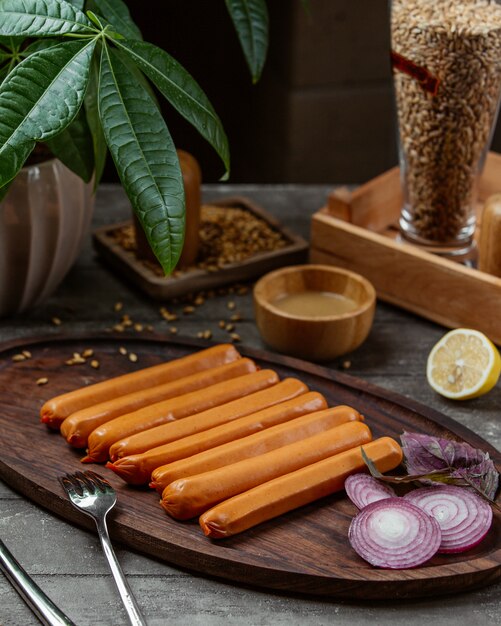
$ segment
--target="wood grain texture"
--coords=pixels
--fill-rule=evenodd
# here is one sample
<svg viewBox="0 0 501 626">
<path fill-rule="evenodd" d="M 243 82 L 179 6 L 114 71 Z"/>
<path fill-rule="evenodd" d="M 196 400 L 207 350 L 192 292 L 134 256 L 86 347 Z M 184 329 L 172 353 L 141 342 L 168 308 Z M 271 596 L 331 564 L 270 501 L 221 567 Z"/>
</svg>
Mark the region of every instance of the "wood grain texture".
<svg viewBox="0 0 501 626">
<path fill-rule="evenodd" d="M 464 591 L 497 581 L 501 576 L 501 518 L 495 513 L 494 524 L 486 540 L 465 555 L 437 555 L 425 567 L 401 571 L 378 570 L 359 559 L 346 542 L 347 530 L 356 508 L 341 493 L 292 512 L 223 542 L 212 542 L 204 538 L 196 522 L 180 523 L 169 519 L 158 505 L 156 492 L 128 488 L 110 472 L 101 467 L 102 472 L 117 489 L 119 503 L 110 521 L 111 536 L 133 548 L 179 566 L 205 574 L 266 588 L 355 599 L 420 597 Z M 73 508 L 63 494 L 56 480 L 61 473 L 81 469 L 78 453 L 69 447 L 59 435 L 47 432 L 38 419 L 39 406 L 49 397 L 76 387 L 186 354 L 200 346 L 197 342 L 179 342 L 164 338 L 121 337 L 116 339 L 108 335 L 12 341 L 0 347 L 0 385 L 2 389 L 1 408 L 0 475 L 12 487 L 64 518 L 90 529 L 91 524 Z M 363 413 L 375 436 L 386 434 L 397 436 L 405 429 L 465 440 L 489 452 L 498 464 L 501 460 L 498 452 L 478 436 L 440 413 L 354 378 L 318 366 L 248 348 L 243 352 L 263 365 L 272 367 L 282 376 L 298 376 L 313 389 L 325 394 L 331 404 L 350 404 Z M 71 367 L 63 365 L 67 355 L 91 346 L 100 359 L 102 368 L 96 371 L 87 366 Z M 117 355 L 120 344 L 142 355 L 140 362 L 133 364 Z M 30 350 L 33 358 L 14 364 L 10 357 L 22 349 Z M 50 378 L 47 385 L 38 388 L 34 381 L 42 375 Z"/>
<path fill-rule="evenodd" d="M 482 271 L 501 278 L 501 192 L 490 196 L 484 207 L 482 214 L 482 227 L 479 238 L 478 245 L 478 251 L 479 255 L 478 264 L 478 268 Z"/>
<path fill-rule="evenodd" d="M 501 279 L 435 256 L 409 245 L 400 243 L 378 234 L 318 213 L 313 217 L 312 230 L 312 240 L 314 244 L 310 252 L 310 260 L 315 263 L 323 263 L 346 268 L 359 273 L 369 280 L 375 287 L 379 298 L 450 328 L 467 327 L 476 329 L 487 334 L 494 343 L 501 345 L 501 326 L 498 318 L 501 305 Z"/>
<path fill-rule="evenodd" d="M 310 262 L 336 265 L 360 273 L 374 284 L 379 298 L 450 328 L 469 327 L 486 333 L 496 344 L 501 345 L 501 326 L 498 321 L 501 304 L 501 278 L 455 262 L 410 244 L 399 238 L 397 223 L 403 201 L 398 168 L 393 168 L 358 188 L 349 195 L 334 191 L 329 195 L 326 207 L 316 212 L 312 217 Z M 491 195 L 501 190 L 501 155 L 490 152 L 480 183 L 479 195 L 480 199 L 479 210 Z M 476 233 L 477 239 L 481 230 L 481 224 Z"/>
</svg>

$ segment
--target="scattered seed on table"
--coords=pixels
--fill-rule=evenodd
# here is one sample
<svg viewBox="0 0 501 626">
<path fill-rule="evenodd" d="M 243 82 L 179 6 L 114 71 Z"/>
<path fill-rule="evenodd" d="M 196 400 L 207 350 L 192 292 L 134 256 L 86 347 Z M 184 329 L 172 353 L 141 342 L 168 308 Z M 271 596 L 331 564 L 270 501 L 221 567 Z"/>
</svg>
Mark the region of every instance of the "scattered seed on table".
<svg viewBox="0 0 501 626">
<path fill-rule="evenodd" d="M 171 322 L 169 321 L 174 321 L 178 318 L 176 314 L 169 311 L 163 307 L 160 310 L 161 315 L 166 321 Z"/>
<path fill-rule="evenodd" d="M 194 304 L 197 306 L 200 306 L 204 304 L 205 300 L 201 295 L 197 295 L 194 300 Z"/>
<path fill-rule="evenodd" d="M 225 329 L 226 331 L 230 332 L 234 331 L 235 327 L 234 324 L 230 323 L 227 323 Z"/>
<path fill-rule="evenodd" d="M 136 323 L 135 325 L 134 323 L 134 330 L 138 332 L 142 332 L 144 330 L 144 326 L 140 323 Z"/>
<path fill-rule="evenodd" d="M 152 332 L 154 331 L 154 327 L 151 325 L 149 323 L 146 327 L 146 329 L 147 331 Z"/>
<path fill-rule="evenodd" d="M 227 308 L 230 310 L 234 310 L 236 307 L 236 305 L 234 301 L 229 301 L 227 304 Z"/>
<path fill-rule="evenodd" d="M 171 334 L 176 334 L 178 332 L 178 328 L 176 327 L 170 327 L 169 330 Z"/>
<path fill-rule="evenodd" d="M 138 358 L 138 356 L 134 353 L 130 353 L 128 356 L 129 360 L 132 362 L 137 362 Z"/>
<path fill-rule="evenodd" d="M 23 361 L 27 359 L 26 358 L 24 354 L 19 353 L 12 356 L 12 361 L 17 362 Z"/>
<path fill-rule="evenodd" d="M 52 319 L 51 320 L 54 325 L 58 326 L 62 324 L 62 322 L 60 318 L 56 317 L 52 317 Z"/>
<path fill-rule="evenodd" d="M 349 369 L 351 366 L 351 361 L 347 360 L 345 360 L 344 362 L 343 360 L 342 367 L 344 369 Z"/>
<path fill-rule="evenodd" d="M 224 329 L 226 328 L 226 321 L 224 320 L 220 320 L 218 324 L 219 326 L 219 328 Z"/>
<path fill-rule="evenodd" d="M 31 352 L 27 350 L 23 350 L 22 353 L 27 359 L 31 358 L 32 356 Z"/>
<path fill-rule="evenodd" d="M 113 330 L 117 332 L 123 332 L 125 329 L 123 325 L 124 324 L 117 324 L 113 326 Z"/>
<path fill-rule="evenodd" d="M 231 333 L 230 336 L 233 341 L 237 342 L 241 341 L 241 337 L 236 333 Z"/>
<path fill-rule="evenodd" d="M 126 355 L 127 353 L 127 349 L 125 347 L 121 346 L 120 348 L 119 346 L 119 353 L 122 355 Z"/>
<path fill-rule="evenodd" d="M 93 359 L 90 363 L 91 367 L 95 369 L 98 369 L 100 365 L 99 361 L 95 359 Z"/>
<path fill-rule="evenodd" d="M 82 354 L 83 357 L 86 358 L 92 357 L 94 353 L 92 349 L 85 349 Z"/>
<path fill-rule="evenodd" d="M 123 303 L 119 301 L 114 304 L 114 311 L 116 312 L 120 312 L 123 308 Z"/>
<path fill-rule="evenodd" d="M 195 307 L 188 305 L 183 308 L 183 313 L 186 314 L 190 314 L 194 312 L 195 311 Z"/>
<path fill-rule="evenodd" d="M 241 314 L 237 313 L 234 313 L 230 318 L 231 321 L 233 322 L 237 322 L 242 320 L 242 318 Z"/>
<path fill-rule="evenodd" d="M 36 384 L 40 386 L 48 383 L 48 379 L 47 377 L 43 377 L 36 380 Z"/>
</svg>

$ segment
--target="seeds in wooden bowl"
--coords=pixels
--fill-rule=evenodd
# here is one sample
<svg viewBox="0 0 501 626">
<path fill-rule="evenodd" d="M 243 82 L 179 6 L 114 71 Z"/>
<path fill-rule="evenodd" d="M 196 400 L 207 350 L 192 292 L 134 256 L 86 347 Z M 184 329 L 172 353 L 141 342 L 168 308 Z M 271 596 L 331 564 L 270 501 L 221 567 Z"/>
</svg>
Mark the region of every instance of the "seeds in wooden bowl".
<svg viewBox="0 0 501 626">
<path fill-rule="evenodd" d="M 227 206 L 223 207 L 204 203 L 201 208 L 200 235 L 200 249 L 197 261 L 193 267 L 210 272 L 217 272 L 221 268 L 229 264 L 238 263 L 257 254 L 284 248 L 287 244 L 287 240 L 266 221 L 250 211 L 239 207 Z M 113 238 L 123 249 L 134 253 L 137 249 L 134 229 L 132 224 L 113 230 L 110 234 Z M 157 275 L 164 276 L 163 271 L 159 264 L 141 258 L 142 263 Z M 244 286 L 237 291 L 238 295 L 244 295 L 248 288 Z M 184 271 L 174 270 L 173 276 L 181 275 Z M 199 302 L 195 301 L 192 303 L 199 307 Z M 187 268 L 187 272 L 194 268 Z"/>
</svg>

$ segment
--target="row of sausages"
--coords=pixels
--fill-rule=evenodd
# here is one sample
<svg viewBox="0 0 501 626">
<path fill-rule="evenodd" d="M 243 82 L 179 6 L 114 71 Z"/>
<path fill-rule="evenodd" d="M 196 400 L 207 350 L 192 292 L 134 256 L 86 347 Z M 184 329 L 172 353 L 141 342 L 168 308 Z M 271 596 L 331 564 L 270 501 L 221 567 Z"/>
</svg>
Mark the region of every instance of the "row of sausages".
<svg viewBox="0 0 501 626">
<path fill-rule="evenodd" d="M 389 471 L 401 463 L 402 453 L 398 443 L 388 436 L 372 441 L 372 435 L 362 416 L 355 409 L 346 406 L 328 407 L 323 394 L 310 391 L 305 384 L 294 378 L 279 379 L 275 371 L 259 368 L 253 360 L 242 357 L 234 346 L 223 344 L 165 363 L 111 379 L 61 395 L 46 402 L 41 409 L 41 420 L 51 429 L 59 429 L 70 445 L 88 450 L 83 462 L 103 462 L 130 485 L 148 484 L 162 494 L 160 504 L 173 518 L 184 520 L 200 515 L 200 524 L 205 534 L 213 538 L 229 536 L 290 510 L 342 489 L 347 476 L 364 468 L 360 446 L 382 472 Z"/>
</svg>

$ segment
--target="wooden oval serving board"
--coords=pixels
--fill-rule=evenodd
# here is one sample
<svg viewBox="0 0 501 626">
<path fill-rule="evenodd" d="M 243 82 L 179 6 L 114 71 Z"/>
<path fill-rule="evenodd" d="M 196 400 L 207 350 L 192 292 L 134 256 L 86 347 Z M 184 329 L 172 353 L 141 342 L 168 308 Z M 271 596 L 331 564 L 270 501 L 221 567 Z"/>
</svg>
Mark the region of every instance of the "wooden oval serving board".
<svg viewBox="0 0 501 626">
<path fill-rule="evenodd" d="M 438 555 L 421 568 L 404 570 L 386 570 L 373 568 L 354 553 L 347 540 L 348 526 L 357 510 L 342 492 L 281 516 L 234 537 L 217 541 L 205 539 L 196 521 L 184 523 L 171 520 L 159 506 L 156 491 L 127 487 L 115 474 L 103 467 L 97 470 L 114 485 L 118 493 L 118 503 L 110 517 L 109 526 L 113 538 L 136 550 L 196 572 L 269 589 L 355 599 L 409 598 L 459 592 L 492 583 L 501 578 L 501 516 L 495 512 L 493 525 L 486 539 L 471 551 L 457 555 Z M 82 454 L 68 446 L 58 433 L 49 432 L 39 421 L 39 409 L 45 400 L 68 390 L 184 355 L 202 347 L 200 343 L 163 337 L 107 336 L 53 337 L 11 342 L 0 347 L 0 476 L 15 489 L 42 506 L 76 524 L 93 529 L 93 522 L 70 505 L 57 480 L 58 475 L 83 469 L 79 460 Z M 489 452 L 496 463 L 500 463 L 500 454 L 480 437 L 443 415 L 407 399 L 347 375 L 289 358 L 249 349 L 241 349 L 242 353 L 256 359 L 262 366 L 273 367 L 282 377 L 295 376 L 326 396 L 330 404 L 349 404 L 363 413 L 375 437 L 384 434 L 397 437 L 406 429 L 466 441 Z M 100 370 L 93 370 L 89 364 L 69 366 L 64 363 L 75 352 L 80 352 L 91 347 L 100 363 Z M 122 345 L 140 357 L 135 365 L 117 351 Z M 13 362 L 11 357 L 22 350 L 30 350 L 32 357 L 22 362 Z M 50 379 L 46 386 L 37 386 L 35 382 L 40 376 Z"/>
</svg>

